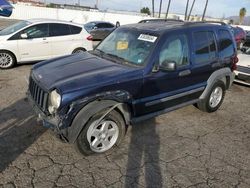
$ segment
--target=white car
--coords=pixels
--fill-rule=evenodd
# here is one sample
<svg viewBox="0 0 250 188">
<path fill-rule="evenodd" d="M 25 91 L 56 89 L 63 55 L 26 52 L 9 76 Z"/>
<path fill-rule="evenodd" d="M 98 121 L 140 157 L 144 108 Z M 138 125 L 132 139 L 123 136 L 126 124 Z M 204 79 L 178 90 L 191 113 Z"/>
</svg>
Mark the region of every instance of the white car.
<svg viewBox="0 0 250 188">
<path fill-rule="evenodd" d="M 0 31 L 0 68 L 5 69 L 13 67 L 17 63 L 37 61 L 44 60 L 51 58 L 67 55 L 74 53 L 79 53 L 85 51 L 92 50 L 93 46 L 92 41 L 87 39 L 90 35 L 84 28 L 83 26 L 75 23 L 55 20 L 41 19 L 30 19 L 32 20 L 21 21 L 4 29 Z"/>
<path fill-rule="evenodd" d="M 238 54 L 239 62 L 237 64 L 237 70 L 235 72 L 235 82 L 250 86 L 250 48 L 249 48 L 243 53 Z"/>
</svg>

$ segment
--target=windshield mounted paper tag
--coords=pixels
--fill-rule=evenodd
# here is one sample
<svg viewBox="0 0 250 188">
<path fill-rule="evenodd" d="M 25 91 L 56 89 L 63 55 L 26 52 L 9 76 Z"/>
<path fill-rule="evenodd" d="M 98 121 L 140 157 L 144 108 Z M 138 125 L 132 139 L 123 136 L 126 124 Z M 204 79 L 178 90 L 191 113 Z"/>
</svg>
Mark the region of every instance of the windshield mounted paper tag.
<svg viewBox="0 0 250 188">
<path fill-rule="evenodd" d="M 155 36 L 148 35 L 144 34 L 140 34 L 140 37 L 139 35 L 138 40 L 141 40 L 154 43 L 156 41 L 157 37 Z"/>
</svg>

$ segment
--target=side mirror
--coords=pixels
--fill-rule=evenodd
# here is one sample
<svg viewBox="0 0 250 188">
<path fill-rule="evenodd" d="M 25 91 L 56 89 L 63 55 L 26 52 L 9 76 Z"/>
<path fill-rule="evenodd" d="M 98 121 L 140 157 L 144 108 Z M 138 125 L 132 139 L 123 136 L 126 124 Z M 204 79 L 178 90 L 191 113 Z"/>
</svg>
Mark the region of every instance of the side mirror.
<svg viewBox="0 0 250 188">
<path fill-rule="evenodd" d="M 116 28 L 120 27 L 120 22 L 118 20 L 116 23 Z"/>
<path fill-rule="evenodd" d="M 96 26 L 94 26 L 93 29 L 94 30 L 98 29 L 98 27 Z"/>
<path fill-rule="evenodd" d="M 177 66 L 175 61 L 170 61 L 166 60 L 164 61 L 163 61 L 159 67 L 159 70 L 166 71 L 175 71 Z"/>
<path fill-rule="evenodd" d="M 21 33 L 21 38 L 23 39 L 27 39 L 28 37 L 27 33 L 23 33 L 22 35 Z"/>
</svg>

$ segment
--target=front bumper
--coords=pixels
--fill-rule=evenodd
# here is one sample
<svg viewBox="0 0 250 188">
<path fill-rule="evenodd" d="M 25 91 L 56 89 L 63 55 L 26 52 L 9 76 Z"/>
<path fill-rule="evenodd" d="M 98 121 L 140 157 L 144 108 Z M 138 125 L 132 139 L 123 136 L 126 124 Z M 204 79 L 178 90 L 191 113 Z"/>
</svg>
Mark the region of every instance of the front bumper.
<svg viewBox="0 0 250 188">
<path fill-rule="evenodd" d="M 38 116 L 38 120 L 42 121 L 44 127 L 51 128 L 49 129 L 57 130 L 59 126 L 60 122 L 59 118 L 51 116 L 46 115 L 36 104 L 32 97 L 31 96 L 29 92 L 27 92 L 27 97 L 29 102 L 32 107 L 32 108 Z"/>
</svg>

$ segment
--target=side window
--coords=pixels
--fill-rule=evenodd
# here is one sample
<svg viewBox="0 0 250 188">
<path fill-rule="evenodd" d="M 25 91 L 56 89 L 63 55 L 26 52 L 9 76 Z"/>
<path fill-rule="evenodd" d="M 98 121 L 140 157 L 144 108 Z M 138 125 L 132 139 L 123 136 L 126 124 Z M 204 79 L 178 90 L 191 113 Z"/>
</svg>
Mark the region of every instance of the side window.
<svg viewBox="0 0 250 188">
<path fill-rule="evenodd" d="M 49 35 L 52 37 L 63 36 L 67 35 L 71 35 L 70 29 L 69 25 L 65 24 L 49 24 Z"/>
<path fill-rule="evenodd" d="M 26 29 L 25 29 L 14 36 L 13 35 L 12 40 L 15 39 L 15 40 L 17 39 L 21 39 L 20 36 L 21 34 L 26 33 L 28 37 L 28 39 L 42 38 L 47 37 L 48 37 L 48 24 L 37 24 L 39 25 L 35 25 L 30 27 Z"/>
<path fill-rule="evenodd" d="M 104 23 L 100 23 L 96 25 L 98 29 L 99 28 L 106 28 L 106 24 Z"/>
<path fill-rule="evenodd" d="M 201 63 L 205 63 L 216 58 L 216 47 L 215 36 L 213 32 L 207 31 L 199 31 L 201 32 L 196 32 L 193 34 L 195 49 L 195 63 L 199 64 Z"/>
<path fill-rule="evenodd" d="M 169 37 L 166 41 L 161 49 L 159 57 L 159 63 L 161 64 L 165 61 L 172 61 L 176 62 L 177 66 L 180 66 L 189 64 L 189 50 L 187 37 L 185 34 L 181 34 L 179 35 L 174 35 Z"/>
<path fill-rule="evenodd" d="M 220 49 L 219 47 L 220 55 L 223 59 L 224 58 L 230 57 L 234 55 L 235 51 L 234 53 L 234 46 L 231 35 L 230 34 L 227 30 L 219 30 L 220 44 Z"/>
<path fill-rule="evenodd" d="M 79 34 L 82 30 L 82 28 L 77 26 L 70 25 L 70 29 L 72 34 Z"/>
<path fill-rule="evenodd" d="M 115 26 L 109 23 L 106 23 L 105 26 L 105 28 L 111 28 L 115 27 Z"/>
</svg>

